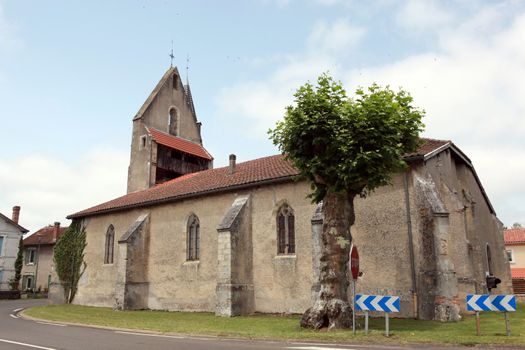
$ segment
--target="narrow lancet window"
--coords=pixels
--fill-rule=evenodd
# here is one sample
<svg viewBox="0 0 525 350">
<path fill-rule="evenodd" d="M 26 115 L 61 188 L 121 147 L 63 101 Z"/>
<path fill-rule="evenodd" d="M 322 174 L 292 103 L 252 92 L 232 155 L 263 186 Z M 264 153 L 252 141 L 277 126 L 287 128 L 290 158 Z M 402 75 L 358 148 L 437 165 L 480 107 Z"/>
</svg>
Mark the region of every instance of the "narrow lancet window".
<svg viewBox="0 0 525 350">
<path fill-rule="evenodd" d="M 200 247 L 200 229 L 199 220 L 197 216 L 191 215 L 188 221 L 187 232 L 187 261 L 194 261 L 199 260 L 200 250 L 199 245 Z"/>
<path fill-rule="evenodd" d="M 113 225 L 110 225 L 107 230 L 106 234 L 105 245 L 105 250 L 104 263 L 107 264 L 112 264 L 114 259 L 114 236 L 115 234 Z"/>
<path fill-rule="evenodd" d="M 295 254 L 295 239 L 294 216 L 293 211 L 290 206 L 286 205 L 281 206 L 277 214 L 277 228 L 278 254 Z"/>
<path fill-rule="evenodd" d="M 179 115 L 178 110 L 174 107 L 172 107 L 169 111 L 169 122 L 168 131 L 171 135 L 178 136 L 178 127 Z"/>
</svg>

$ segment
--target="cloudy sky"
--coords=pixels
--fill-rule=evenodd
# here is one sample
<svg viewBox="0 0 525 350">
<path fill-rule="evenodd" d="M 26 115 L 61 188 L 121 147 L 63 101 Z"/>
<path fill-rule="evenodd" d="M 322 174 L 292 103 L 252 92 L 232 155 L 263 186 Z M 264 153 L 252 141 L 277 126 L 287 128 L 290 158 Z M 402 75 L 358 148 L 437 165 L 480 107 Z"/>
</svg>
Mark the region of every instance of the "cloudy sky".
<svg viewBox="0 0 525 350">
<path fill-rule="evenodd" d="M 183 73 L 189 56 L 189 78 L 199 119 L 203 124 L 204 146 L 215 156 L 215 166 L 226 165 L 229 153 L 236 153 L 240 161 L 277 153 L 266 132 L 279 119 L 297 87 L 327 71 L 343 82 L 349 92 L 374 82 L 411 91 L 417 105 L 427 110 L 425 137 L 453 140 L 472 160 L 500 219 L 507 225 L 517 222 L 525 223 L 525 92 L 525 1 L 438 0 L 379 0 L 375 1 L 331 0 L 160 1 L 142 0 L 102 1 L 76 1 L 0 0 L 0 212 L 10 217 L 12 205 L 21 205 L 21 224 L 32 231 L 58 220 L 67 225 L 67 215 L 125 193 L 132 118 L 170 64 L 169 53 L 173 39 L 175 63 Z"/>
</svg>

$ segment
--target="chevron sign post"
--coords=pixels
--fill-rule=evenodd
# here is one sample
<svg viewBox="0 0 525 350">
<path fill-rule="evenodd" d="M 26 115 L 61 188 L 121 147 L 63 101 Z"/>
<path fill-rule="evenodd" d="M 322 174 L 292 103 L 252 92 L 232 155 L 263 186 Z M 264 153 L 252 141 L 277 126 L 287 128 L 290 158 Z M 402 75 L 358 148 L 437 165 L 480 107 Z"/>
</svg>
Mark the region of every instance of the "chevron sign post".
<svg viewBox="0 0 525 350">
<path fill-rule="evenodd" d="M 389 334 L 389 313 L 394 312 L 400 312 L 400 298 L 397 296 L 364 295 L 358 293 L 355 298 L 355 307 L 356 311 L 365 311 L 365 333 L 368 334 L 368 320 L 369 316 L 368 311 L 380 311 L 385 312 L 385 333 L 388 338 Z"/>
<path fill-rule="evenodd" d="M 400 298 L 396 296 L 383 296 L 369 295 L 365 295 L 358 294 L 356 297 L 356 311 L 380 311 L 388 313 L 400 311 Z"/>
<path fill-rule="evenodd" d="M 467 311 L 476 311 L 476 327 L 477 335 L 480 335 L 480 324 L 479 311 L 489 311 L 504 312 L 505 316 L 506 332 L 509 337 L 510 335 L 510 327 L 507 312 L 516 312 L 516 299 L 515 295 L 495 295 L 483 294 L 479 295 L 473 294 L 468 294 L 466 298 L 467 306 Z"/>
</svg>

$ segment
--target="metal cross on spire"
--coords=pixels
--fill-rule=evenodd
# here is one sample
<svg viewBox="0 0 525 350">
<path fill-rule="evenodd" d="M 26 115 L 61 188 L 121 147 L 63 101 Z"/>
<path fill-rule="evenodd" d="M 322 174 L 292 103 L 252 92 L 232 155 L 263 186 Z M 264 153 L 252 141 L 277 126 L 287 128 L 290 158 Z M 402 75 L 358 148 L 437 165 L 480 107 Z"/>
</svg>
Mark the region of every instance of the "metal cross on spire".
<svg viewBox="0 0 525 350">
<path fill-rule="evenodd" d="M 187 54 L 186 67 L 186 85 L 189 85 L 189 77 L 188 79 L 189 73 L 188 73 L 189 71 L 189 63 L 190 57 L 189 59 L 189 54 Z"/>
<path fill-rule="evenodd" d="M 172 46 L 171 44 L 171 52 L 169 56 L 171 60 L 170 63 L 170 67 L 173 67 L 173 61 L 174 57 L 173 48 L 173 39 L 171 42 Z"/>
</svg>

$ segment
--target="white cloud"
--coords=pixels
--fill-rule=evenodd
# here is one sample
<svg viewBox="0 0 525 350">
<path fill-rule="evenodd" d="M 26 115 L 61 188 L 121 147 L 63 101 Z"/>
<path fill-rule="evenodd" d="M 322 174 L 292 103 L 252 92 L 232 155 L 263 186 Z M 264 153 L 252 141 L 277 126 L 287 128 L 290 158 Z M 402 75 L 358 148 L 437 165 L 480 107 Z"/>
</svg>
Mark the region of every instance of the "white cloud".
<svg viewBox="0 0 525 350">
<path fill-rule="evenodd" d="M 422 30 L 439 28 L 450 24 L 454 18 L 453 13 L 442 7 L 437 1 L 431 0 L 427 0 L 423 1 L 419 0 L 410 0 L 405 2 L 404 2 L 396 17 L 397 22 L 402 26 L 411 29 Z"/>
<path fill-rule="evenodd" d="M 288 55 L 267 79 L 237 83 L 223 90 L 218 100 L 219 109 L 224 117 L 229 116 L 234 127 L 236 120 L 250 119 L 251 135 L 266 140 L 266 130 L 282 117 L 285 106 L 292 103 L 292 94 L 298 86 L 329 69 L 336 78 L 341 78 L 350 92 L 358 85 L 366 86 L 375 81 L 384 85 L 401 86 L 412 93 L 416 104 L 427 111 L 425 135 L 437 138 L 451 139 L 471 157 L 500 218 L 508 225 L 515 221 L 525 222 L 524 206 L 525 200 L 525 185 L 518 177 L 525 172 L 522 165 L 525 158 L 523 139 L 525 132 L 525 44 L 525 15 L 506 3 L 474 8 L 467 17 L 460 18 L 458 13 L 451 14 L 433 4 L 424 9 L 410 1 L 412 8 L 402 7 L 397 18 L 403 19 L 403 26 L 424 27 L 435 35 L 432 50 L 418 53 L 391 63 L 357 69 L 348 65 L 345 55 L 349 48 L 360 49 L 359 44 L 364 31 L 352 27 L 346 20 L 337 21 L 331 25 L 321 22 L 314 25 L 303 52 Z M 424 24 L 426 13 L 437 16 Z M 339 41 L 343 47 L 336 47 Z"/>
<path fill-rule="evenodd" d="M 65 216 L 124 194 L 126 190 L 127 166 L 130 157 L 127 153 L 115 150 L 107 150 L 97 149 L 89 152 L 67 163 L 53 158 L 36 154 L 26 156 L 16 159 L 0 159 L 0 210 L 6 216 L 11 217 L 11 208 L 15 205 L 21 205 L 20 224 L 32 233 L 36 230 L 55 221 L 59 221 L 64 225 L 69 224 Z"/>
<path fill-rule="evenodd" d="M 328 23 L 325 21 L 320 21 L 316 23 L 309 37 L 308 42 L 309 50 L 313 52 L 319 51 L 324 53 L 333 54 L 342 54 L 347 51 L 349 47 L 352 47 L 358 44 L 364 36 L 365 32 L 364 28 L 352 26 L 348 19 L 339 18 L 332 23 Z"/>
<path fill-rule="evenodd" d="M 338 73 L 339 69 L 337 58 L 357 46 L 364 36 L 366 30 L 351 25 L 347 19 L 339 19 L 331 23 L 320 21 L 315 24 L 307 42 L 307 48 L 305 53 L 281 56 L 279 67 L 267 80 L 241 82 L 222 89 L 215 101 L 218 105 L 220 117 L 238 127 L 236 120 L 250 120 L 250 136 L 262 139 L 267 139 L 266 130 L 274 126 L 275 122 L 283 116 L 285 107 L 292 102 L 294 93 L 298 86 L 309 80 L 315 80 L 321 73 L 329 71 L 333 74 Z"/>
</svg>

